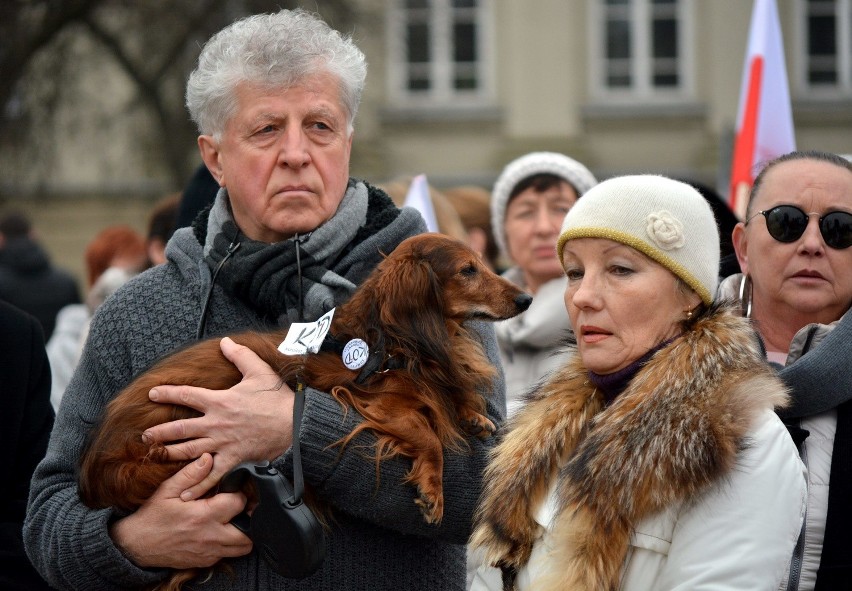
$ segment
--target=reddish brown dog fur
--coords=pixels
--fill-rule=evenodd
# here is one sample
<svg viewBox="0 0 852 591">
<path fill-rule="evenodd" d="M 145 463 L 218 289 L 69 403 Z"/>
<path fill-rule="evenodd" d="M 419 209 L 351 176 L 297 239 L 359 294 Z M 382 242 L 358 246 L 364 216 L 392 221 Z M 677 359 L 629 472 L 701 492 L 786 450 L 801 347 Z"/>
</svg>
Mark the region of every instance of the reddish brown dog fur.
<svg viewBox="0 0 852 591">
<path fill-rule="evenodd" d="M 293 389 L 297 371 L 307 386 L 332 394 L 338 401 L 358 411 L 365 418 L 341 445 L 366 428 L 376 434 L 376 461 L 399 454 L 413 460 L 406 480 L 417 488 L 417 502 L 427 522 L 439 522 L 443 514 L 442 472 L 444 448 L 463 448 L 465 435 L 489 436 L 496 428 L 485 415 L 484 391 L 490 390 L 496 372 L 477 339 L 461 324 L 468 319 L 500 320 L 514 316 L 529 307 L 531 297 L 487 268 L 476 254 L 460 242 L 439 234 L 423 234 L 402 242 L 361 285 L 349 301 L 335 311 L 330 333 L 341 344 L 358 337 L 396 361 L 399 368 L 373 374 L 361 384 L 355 383 L 360 371 L 345 368 L 339 353 L 325 352 L 303 356 L 284 356 L 277 349 L 288 329 L 265 332 L 248 331 L 231 337 L 254 351 Z M 131 512 L 140 506 L 162 482 L 184 466 L 186 461 L 169 461 L 163 444 L 143 444 L 141 436 L 148 427 L 199 414 L 188 407 L 150 402 L 148 394 L 153 387 L 165 384 L 187 384 L 215 390 L 227 389 L 241 381 L 241 373 L 221 354 L 218 337 L 194 344 L 163 359 L 133 381 L 108 404 L 102 422 L 93 430 L 81 464 L 79 491 L 84 504 L 94 508 L 115 506 Z"/>
</svg>

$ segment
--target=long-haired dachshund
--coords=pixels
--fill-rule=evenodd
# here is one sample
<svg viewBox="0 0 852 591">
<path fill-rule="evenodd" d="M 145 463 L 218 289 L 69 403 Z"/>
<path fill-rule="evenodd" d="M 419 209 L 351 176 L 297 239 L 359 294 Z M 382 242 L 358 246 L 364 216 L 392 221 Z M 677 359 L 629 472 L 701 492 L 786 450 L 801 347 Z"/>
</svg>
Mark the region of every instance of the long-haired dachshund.
<svg viewBox="0 0 852 591">
<path fill-rule="evenodd" d="M 398 454 L 412 459 L 412 466 L 405 479 L 417 488 L 417 502 L 427 522 L 439 522 L 443 514 L 443 448 L 462 449 L 465 435 L 489 436 L 496 428 L 486 416 L 482 392 L 489 390 L 496 372 L 476 337 L 462 323 L 469 319 L 498 320 L 510 318 L 529 308 L 532 298 L 510 282 L 493 273 L 472 250 L 460 242 L 439 234 L 425 234 L 407 239 L 379 264 L 348 301 L 334 312 L 329 341 L 343 344 L 360 338 L 368 344 L 373 362 L 358 370 L 346 369 L 338 347 L 302 356 L 286 356 L 277 350 L 288 328 L 266 332 L 248 331 L 232 336 L 233 340 L 250 348 L 265 361 L 294 389 L 297 372 L 305 385 L 333 395 L 340 402 L 358 411 L 365 419 L 340 443 L 344 445 L 364 429 L 376 433 L 376 461 Z M 168 356 L 137 377 L 108 404 L 101 422 L 93 429 L 82 458 L 79 479 L 79 497 L 91 508 L 117 507 L 129 511 L 137 509 L 161 483 L 189 462 L 169 460 L 163 444 L 143 444 L 142 432 L 155 425 L 201 414 L 185 406 L 150 402 L 148 392 L 161 384 L 186 384 L 214 390 L 227 389 L 241 381 L 241 373 L 221 354 L 218 338 L 209 338 Z"/>
</svg>

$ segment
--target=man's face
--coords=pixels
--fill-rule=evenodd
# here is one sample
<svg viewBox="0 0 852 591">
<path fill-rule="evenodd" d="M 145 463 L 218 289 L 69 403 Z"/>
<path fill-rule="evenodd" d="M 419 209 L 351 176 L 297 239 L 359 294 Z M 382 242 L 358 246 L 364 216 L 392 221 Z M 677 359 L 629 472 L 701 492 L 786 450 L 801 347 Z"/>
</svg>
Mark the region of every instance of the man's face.
<svg viewBox="0 0 852 591">
<path fill-rule="evenodd" d="M 303 80 L 300 84 L 283 90 L 245 84 L 237 86 L 237 111 L 227 123 L 220 141 L 206 135 L 199 136 L 199 146 L 203 159 L 220 186 L 227 188 L 236 222 L 245 235 L 254 240 L 272 243 L 314 230 L 335 214 L 348 184 L 352 134 L 348 133 L 346 112 L 342 105 L 336 80 L 328 74 L 319 74 Z"/>
</svg>

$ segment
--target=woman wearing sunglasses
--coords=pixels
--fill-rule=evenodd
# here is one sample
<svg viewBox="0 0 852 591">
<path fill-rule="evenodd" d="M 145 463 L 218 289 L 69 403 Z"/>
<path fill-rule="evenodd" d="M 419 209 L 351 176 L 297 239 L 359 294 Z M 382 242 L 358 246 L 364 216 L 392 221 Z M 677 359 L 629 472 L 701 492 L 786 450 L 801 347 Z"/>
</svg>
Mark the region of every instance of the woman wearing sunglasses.
<svg viewBox="0 0 852 591">
<path fill-rule="evenodd" d="M 744 315 L 752 318 L 764 345 L 768 360 L 782 367 L 779 374 L 792 389 L 792 404 L 779 412 L 792 435 L 809 470 L 809 501 L 804 529 L 791 562 L 787 591 L 846 588 L 852 569 L 848 540 L 852 526 L 852 453 L 852 380 L 849 369 L 852 358 L 852 340 L 848 334 L 852 317 L 852 225 L 852 163 L 834 154 L 819 152 L 792 152 L 770 162 L 755 179 L 745 220 L 733 230 L 733 241 L 742 273 L 725 279 L 720 288 L 720 297 L 740 298 Z"/>
</svg>

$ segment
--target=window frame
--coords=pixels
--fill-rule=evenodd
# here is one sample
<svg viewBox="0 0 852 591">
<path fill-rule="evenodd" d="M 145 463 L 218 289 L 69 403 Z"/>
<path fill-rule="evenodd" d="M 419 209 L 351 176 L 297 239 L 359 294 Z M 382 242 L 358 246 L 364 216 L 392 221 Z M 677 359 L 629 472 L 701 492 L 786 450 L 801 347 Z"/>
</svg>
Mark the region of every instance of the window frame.
<svg viewBox="0 0 852 591">
<path fill-rule="evenodd" d="M 834 84 L 813 83 L 809 81 L 811 58 L 809 53 L 808 22 L 811 15 L 810 3 L 805 0 L 795 3 L 795 19 L 796 25 L 794 38 L 796 91 L 799 97 L 809 99 L 845 99 L 852 98 L 852 0 L 820 0 L 824 4 L 834 3 L 835 11 L 835 31 L 838 49 L 836 54 L 838 79 Z"/>
<path fill-rule="evenodd" d="M 638 102 L 644 105 L 677 104 L 695 101 L 695 36 L 694 32 L 695 12 L 695 0 L 675 0 L 675 15 L 678 23 L 677 64 L 678 85 L 670 87 L 655 87 L 652 82 L 653 70 L 651 18 L 651 0 L 627 0 L 628 19 L 631 29 L 631 71 L 633 82 L 627 87 L 613 87 L 606 84 L 608 61 L 606 55 L 606 7 L 603 0 L 587 0 L 589 59 L 588 84 L 592 98 L 605 104 L 622 105 L 634 105 Z"/>
<path fill-rule="evenodd" d="M 474 12 L 473 21 L 476 26 L 476 61 L 472 62 L 478 82 L 477 89 L 455 89 L 454 84 L 454 68 L 452 38 L 453 11 L 452 0 L 429 0 L 430 43 L 435 52 L 428 65 L 432 87 L 425 91 L 413 91 L 408 88 L 408 67 L 405 38 L 407 19 L 405 0 L 391 0 L 387 16 L 387 89 L 391 104 L 402 107 L 436 108 L 459 107 L 475 107 L 493 103 L 494 91 L 494 67 L 493 16 L 492 0 L 477 0 L 477 7 L 468 9 Z"/>
</svg>

